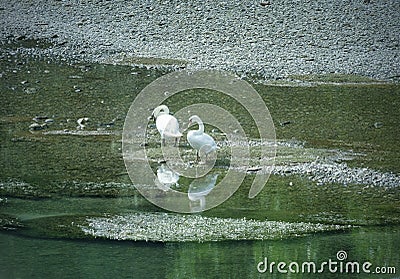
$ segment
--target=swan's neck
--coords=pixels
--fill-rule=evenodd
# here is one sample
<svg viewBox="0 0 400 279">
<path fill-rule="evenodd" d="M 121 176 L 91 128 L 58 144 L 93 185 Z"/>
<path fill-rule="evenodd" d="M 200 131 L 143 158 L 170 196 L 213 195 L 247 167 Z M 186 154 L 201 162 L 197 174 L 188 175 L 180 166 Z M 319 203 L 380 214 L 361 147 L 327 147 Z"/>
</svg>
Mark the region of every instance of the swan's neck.
<svg viewBox="0 0 400 279">
<path fill-rule="evenodd" d="M 159 107 L 157 111 L 154 113 L 154 117 L 156 118 L 161 115 L 167 114 L 168 116 L 169 112 L 169 108 L 165 106 L 160 106 L 162 107 Z"/>
<path fill-rule="evenodd" d="M 199 126 L 198 131 L 197 129 L 196 134 L 203 134 L 204 132 L 204 125 L 202 121 L 200 120 L 201 121 L 197 121 L 197 123 Z"/>
</svg>

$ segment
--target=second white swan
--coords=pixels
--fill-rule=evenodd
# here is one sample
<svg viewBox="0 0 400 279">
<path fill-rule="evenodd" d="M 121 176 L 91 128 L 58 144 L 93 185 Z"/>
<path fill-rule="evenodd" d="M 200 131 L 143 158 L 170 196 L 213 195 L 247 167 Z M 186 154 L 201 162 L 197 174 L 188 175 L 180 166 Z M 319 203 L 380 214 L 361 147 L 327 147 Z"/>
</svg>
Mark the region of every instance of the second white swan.
<svg viewBox="0 0 400 279">
<path fill-rule="evenodd" d="M 204 125 L 201 119 L 196 115 L 189 117 L 189 126 L 194 122 L 198 124 L 199 126 L 198 130 L 190 130 L 187 135 L 187 140 L 193 149 L 194 148 L 197 152 L 197 157 L 198 161 L 200 159 L 199 154 L 200 149 L 201 151 L 205 153 L 207 161 L 207 158 L 208 154 L 214 151 L 218 148 L 213 138 L 209 135 L 205 133 L 204 132 Z"/>
</svg>

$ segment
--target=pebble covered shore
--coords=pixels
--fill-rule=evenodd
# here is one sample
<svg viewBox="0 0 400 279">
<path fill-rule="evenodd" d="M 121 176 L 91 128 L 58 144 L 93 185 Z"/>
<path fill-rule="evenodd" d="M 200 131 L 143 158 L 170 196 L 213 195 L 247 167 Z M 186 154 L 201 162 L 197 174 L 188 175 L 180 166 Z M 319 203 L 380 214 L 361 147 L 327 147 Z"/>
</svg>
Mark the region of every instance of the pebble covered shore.
<svg viewBox="0 0 400 279">
<path fill-rule="evenodd" d="M 231 240 L 256 240 L 279 239 L 290 236 L 297 236 L 315 232 L 323 232 L 348 229 L 352 226 L 331 225 L 304 223 L 292 223 L 272 221 L 260 221 L 249 219 L 236 219 L 226 218 L 206 217 L 195 215 L 176 215 L 164 213 L 133 213 L 135 214 L 100 217 L 87 219 L 88 225 L 78 225 L 85 234 L 96 237 L 120 240 L 151 241 L 162 242 L 198 241 L 196 242 Z"/>
<path fill-rule="evenodd" d="M 284 0 L 262 1 L 247 0 L 217 1 L 206 0 L 202 1 L 104 1 L 100 0 L 84 1 L 50 0 L 30 1 L 10 1 L 0 0 L 0 41 L 5 45 L 14 41 L 45 39 L 52 43 L 46 48 L 21 47 L 16 51 L 47 57 L 60 57 L 69 61 L 106 62 L 126 61 L 139 57 L 181 60 L 190 69 L 203 69 L 208 68 L 228 70 L 244 75 L 253 74 L 268 79 L 286 78 L 295 75 L 322 74 L 338 73 L 343 74 L 355 74 L 380 79 L 397 80 L 400 75 L 400 49 L 399 45 L 400 15 L 400 2 L 396 0 L 371 0 L 290 1 Z"/>
</svg>

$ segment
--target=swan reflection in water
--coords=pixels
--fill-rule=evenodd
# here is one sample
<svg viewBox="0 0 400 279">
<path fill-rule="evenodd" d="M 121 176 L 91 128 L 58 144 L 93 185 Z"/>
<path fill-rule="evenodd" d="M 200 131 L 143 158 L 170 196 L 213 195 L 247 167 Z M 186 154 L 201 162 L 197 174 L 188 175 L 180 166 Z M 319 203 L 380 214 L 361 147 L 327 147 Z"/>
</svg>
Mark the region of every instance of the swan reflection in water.
<svg viewBox="0 0 400 279">
<path fill-rule="evenodd" d="M 192 212 L 196 212 L 203 211 L 206 206 L 206 197 L 212 190 L 216 185 L 218 174 L 208 174 L 202 177 L 196 178 L 190 183 L 187 195 L 188 195 L 190 209 Z M 155 184 L 160 190 L 167 191 L 171 190 L 171 187 L 181 187 L 178 182 L 180 177 L 177 173 L 172 170 L 165 164 L 161 164 L 157 169 L 157 176 L 155 179 Z"/>
<path fill-rule="evenodd" d="M 206 197 L 211 191 L 215 187 L 218 176 L 218 174 L 210 174 L 193 180 L 189 187 L 188 195 L 190 202 L 190 207 L 192 212 L 196 212 L 204 210 L 206 205 Z"/>
<path fill-rule="evenodd" d="M 180 176 L 175 172 L 169 168 L 166 164 L 161 164 L 157 169 L 157 178 L 155 179 L 155 183 L 158 188 L 164 191 L 168 191 L 173 186 L 179 186 L 178 181 Z"/>
</svg>

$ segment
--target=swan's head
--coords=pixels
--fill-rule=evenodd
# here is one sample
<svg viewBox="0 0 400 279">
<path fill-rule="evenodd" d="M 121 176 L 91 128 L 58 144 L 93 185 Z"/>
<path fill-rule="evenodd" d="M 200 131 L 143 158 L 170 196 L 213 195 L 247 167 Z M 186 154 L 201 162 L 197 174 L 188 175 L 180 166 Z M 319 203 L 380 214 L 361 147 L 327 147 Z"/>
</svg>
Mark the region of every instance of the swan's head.
<svg viewBox="0 0 400 279">
<path fill-rule="evenodd" d="M 194 115 L 190 117 L 189 120 L 188 126 L 192 125 L 194 123 L 198 123 L 198 124 L 202 123 L 202 121 L 199 116 L 195 115 Z"/>
<path fill-rule="evenodd" d="M 164 114 L 169 114 L 169 108 L 165 105 L 161 105 L 157 107 L 153 110 L 152 117 L 152 118 L 156 119 L 159 115 Z"/>
</svg>

